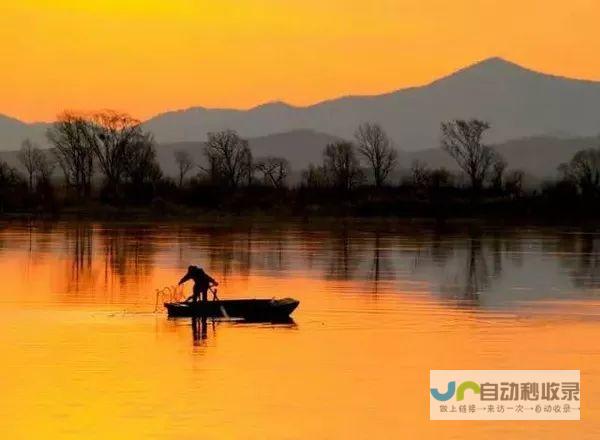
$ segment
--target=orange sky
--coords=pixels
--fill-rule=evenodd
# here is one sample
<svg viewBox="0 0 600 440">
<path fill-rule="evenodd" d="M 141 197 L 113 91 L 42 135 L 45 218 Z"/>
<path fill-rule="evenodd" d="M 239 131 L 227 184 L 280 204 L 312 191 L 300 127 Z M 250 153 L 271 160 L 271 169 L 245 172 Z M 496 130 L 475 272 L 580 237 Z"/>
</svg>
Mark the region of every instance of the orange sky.
<svg viewBox="0 0 600 440">
<path fill-rule="evenodd" d="M 0 112 L 25 120 L 50 120 L 63 109 L 88 110 L 113 107 L 143 119 L 166 110 L 194 106 L 247 108 L 266 101 L 281 100 L 301 105 L 347 94 L 371 94 L 424 83 L 470 63 L 491 56 L 501 56 L 534 69 L 574 77 L 600 80 L 600 2 L 596 0 L 361 0 L 2 0 L 0 6 L 0 57 L 3 62 L 0 71 Z"/>
</svg>

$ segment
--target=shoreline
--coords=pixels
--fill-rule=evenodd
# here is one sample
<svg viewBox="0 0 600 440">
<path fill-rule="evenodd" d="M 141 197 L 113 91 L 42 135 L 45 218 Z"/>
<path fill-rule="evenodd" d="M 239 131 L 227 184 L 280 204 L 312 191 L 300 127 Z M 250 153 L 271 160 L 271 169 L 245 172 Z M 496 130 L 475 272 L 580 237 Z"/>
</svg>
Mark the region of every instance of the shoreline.
<svg viewBox="0 0 600 440">
<path fill-rule="evenodd" d="M 175 223 L 186 224 L 197 223 L 203 225 L 213 224 L 223 226 L 234 226 L 242 224 L 298 224 L 322 226 L 356 223 L 362 225 L 401 225 L 430 226 L 435 228 L 472 226 L 483 227 L 512 227 L 525 226 L 548 227 L 581 227 L 600 230 L 600 217 L 593 215 L 538 215 L 511 213 L 501 216 L 494 212 L 480 212 L 467 215 L 445 216 L 421 215 L 399 215 L 395 214 L 381 215 L 361 215 L 357 213 L 322 211 L 308 211 L 300 213 L 286 212 L 279 210 L 249 210 L 234 212 L 227 210 L 207 210 L 176 205 L 159 213 L 151 207 L 118 207 L 109 205 L 95 204 L 83 207 L 67 208 L 54 213 L 44 212 L 12 212 L 0 214 L 0 223 L 24 223 L 97 222 L 133 224 L 171 224 Z"/>
</svg>

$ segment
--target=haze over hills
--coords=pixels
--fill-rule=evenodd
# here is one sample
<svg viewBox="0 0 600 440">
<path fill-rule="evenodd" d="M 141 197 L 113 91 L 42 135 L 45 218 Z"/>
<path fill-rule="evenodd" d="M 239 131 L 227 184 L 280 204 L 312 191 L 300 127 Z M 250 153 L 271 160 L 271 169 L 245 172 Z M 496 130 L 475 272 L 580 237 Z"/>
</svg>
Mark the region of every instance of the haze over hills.
<svg viewBox="0 0 600 440">
<path fill-rule="evenodd" d="M 596 148 L 600 146 L 600 137 L 592 137 L 564 138 L 549 136 L 536 136 L 517 139 L 493 145 L 494 149 L 499 152 L 506 161 L 510 170 L 518 169 L 533 177 L 541 179 L 558 177 L 557 168 L 561 164 L 569 161 L 578 150 L 589 148 Z M 458 167 L 454 160 L 444 151 L 439 147 L 417 152 L 401 153 L 400 158 L 403 167 L 409 167 L 413 161 L 418 160 L 433 168 L 443 167 L 451 171 L 458 171 Z"/>
<path fill-rule="evenodd" d="M 235 129 L 245 136 L 252 137 L 298 129 L 309 129 L 345 138 L 351 138 L 358 124 L 364 121 L 378 121 L 394 140 L 398 147 L 406 151 L 417 151 L 437 146 L 439 142 L 439 127 L 442 120 L 477 117 L 490 121 L 492 125 L 488 139 L 492 143 L 523 137 L 561 133 L 572 136 L 591 136 L 600 132 L 600 82 L 570 79 L 534 72 L 499 58 L 492 58 L 461 70 L 425 86 L 406 89 L 382 95 L 366 97 L 345 97 L 301 108 L 278 102 L 264 105 L 245 111 L 196 108 L 160 115 L 147 121 L 146 126 L 155 133 L 160 143 L 204 139 L 207 132 L 229 127 Z"/>
<path fill-rule="evenodd" d="M 447 119 L 477 117 L 489 120 L 493 127 L 485 141 L 494 144 L 512 168 L 520 168 L 537 177 L 555 176 L 556 167 L 567 160 L 579 149 L 600 146 L 600 140 L 592 137 L 600 132 L 600 82 L 570 79 L 535 72 L 498 58 L 492 58 L 461 70 L 425 86 L 406 89 L 378 96 L 345 97 L 302 108 L 279 102 L 262 105 L 249 110 L 215 109 L 198 108 L 161 114 L 145 122 L 145 127 L 152 132 L 161 145 L 158 149 L 159 161 L 168 175 L 175 175 L 174 149 L 189 150 L 199 164 L 202 160 L 202 143 L 208 132 L 228 128 L 235 129 L 248 138 L 255 157 L 273 155 L 285 157 L 296 171 L 306 168 L 311 163 L 321 163 L 323 146 L 341 138 L 351 139 L 358 124 L 364 121 L 377 121 L 385 128 L 402 152 L 400 157 L 402 168 L 408 168 L 413 160 L 420 160 L 434 167 L 442 166 L 452 170 L 456 167 L 450 157 L 439 149 L 439 123 Z M 17 150 L 24 139 L 29 138 L 41 145 L 46 146 L 45 133 L 48 123 L 27 124 L 12 118 L 0 116 L 0 150 Z M 16 163 L 14 153 L 1 154 L 11 165 Z"/>
<path fill-rule="evenodd" d="M 524 171 L 527 175 L 537 179 L 556 178 L 558 166 L 570 160 L 576 152 L 582 149 L 600 146 L 600 137 L 561 138 L 549 136 L 538 136 L 518 139 L 492 145 L 506 159 L 509 170 L 518 169 Z M 301 170 L 306 169 L 309 164 L 322 164 L 324 145 L 340 139 L 329 135 L 306 130 L 300 130 L 249 139 L 249 144 L 255 158 L 270 156 L 279 156 L 288 159 L 297 180 Z M 398 174 L 406 174 L 414 161 L 420 161 L 432 168 L 442 167 L 454 172 L 459 172 L 458 167 L 453 159 L 439 147 L 415 152 L 400 152 L 398 164 Z M 173 152 L 177 150 L 187 150 L 198 164 L 204 164 L 203 142 L 189 142 L 186 143 L 162 144 L 157 150 L 160 164 L 166 174 L 172 176 L 176 175 L 176 165 Z"/>
<path fill-rule="evenodd" d="M 207 132 L 228 128 L 238 130 L 242 136 L 252 138 L 296 130 L 312 130 L 343 138 L 351 138 L 357 125 L 364 121 L 377 121 L 385 128 L 400 149 L 407 151 L 418 151 L 436 147 L 439 143 L 439 127 L 441 121 L 458 118 L 478 117 L 490 121 L 492 125 L 487 141 L 495 143 L 518 138 L 560 133 L 562 137 L 593 136 L 600 132 L 600 82 L 564 78 L 535 72 L 499 58 L 489 58 L 424 86 L 405 89 L 377 96 L 350 96 L 319 103 L 308 107 L 296 107 L 280 102 L 266 104 L 247 110 L 194 108 L 161 114 L 144 123 L 160 143 L 189 142 L 204 141 Z M 0 117 L 0 150 L 16 150 L 24 138 L 29 137 L 41 144 L 45 145 L 44 132 L 48 124 L 26 124 L 11 118 Z"/>
<path fill-rule="evenodd" d="M 339 140 L 339 138 L 325 134 L 307 130 L 296 130 L 288 132 L 258 137 L 249 139 L 249 146 L 252 151 L 253 157 L 257 159 L 269 156 L 278 156 L 286 158 L 290 163 L 294 171 L 299 171 L 307 167 L 310 163 L 320 164 L 322 160 L 322 154 L 324 147 L 328 144 Z M 177 168 L 173 152 L 180 150 L 188 151 L 196 164 L 204 164 L 205 160 L 203 152 L 204 142 L 180 142 L 161 144 L 157 149 L 157 156 L 163 170 L 167 175 L 175 176 Z"/>
<path fill-rule="evenodd" d="M 0 115 L 0 151 L 13 150 L 18 149 L 23 141 L 26 139 L 30 139 L 42 146 L 46 144 L 46 139 L 45 134 L 49 124 L 41 123 L 28 124 L 13 118 L 2 115 Z"/>
<path fill-rule="evenodd" d="M 548 136 L 538 136 L 513 140 L 492 146 L 507 160 L 509 169 L 521 169 L 529 175 L 540 179 L 556 177 L 557 166 L 569 160 L 578 150 L 600 146 L 600 137 L 563 138 Z M 254 158 L 269 156 L 282 156 L 290 162 L 296 182 L 301 171 L 311 164 L 321 164 L 324 146 L 341 138 L 308 130 L 297 130 L 288 132 L 248 139 Z M 157 148 L 157 158 L 164 173 L 172 178 L 178 174 L 173 152 L 180 150 L 188 151 L 197 165 L 204 165 L 203 142 L 161 143 Z M 399 173 L 406 173 L 414 161 L 418 160 L 433 168 L 444 167 L 451 171 L 458 171 L 457 165 L 449 155 L 438 147 L 415 152 L 401 152 L 399 156 Z M 0 160 L 6 161 L 9 165 L 23 170 L 17 159 L 16 150 L 0 152 Z M 196 167 L 189 176 L 197 173 L 201 170 Z"/>
<path fill-rule="evenodd" d="M 557 177 L 557 166 L 571 159 L 578 150 L 600 146 L 600 137 L 561 138 L 548 136 L 538 136 L 513 140 L 492 146 L 506 159 L 509 169 L 520 169 L 530 176 L 540 179 Z M 321 164 L 324 145 L 340 139 L 329 135 L 306 130 L 299 130 L 279 134 L 249 139 L 249 144 L 255 158 L 270 156 L 278 156 L 286 158 L 290 163 L 296 175 L 310 164 Z M 455 161 L 439 147 L 416 152 L 402 152 L 399 156 L 399 173 L 406 173 L 414 161 L 422 161 L 432 168 L 442 167 L 452 171 L 459 171 Z M 158 158 L 165 173 L 172 176 L 176 175 L 176 165 L 173 152 L 179 150 L 189 151 L 196 164 L 204 164 L 203 142 L 188 142 L 184 143 L 162 144 L 158 149 Z M 540 159 L 542 153 L 544 160 Z"/>
</svg>

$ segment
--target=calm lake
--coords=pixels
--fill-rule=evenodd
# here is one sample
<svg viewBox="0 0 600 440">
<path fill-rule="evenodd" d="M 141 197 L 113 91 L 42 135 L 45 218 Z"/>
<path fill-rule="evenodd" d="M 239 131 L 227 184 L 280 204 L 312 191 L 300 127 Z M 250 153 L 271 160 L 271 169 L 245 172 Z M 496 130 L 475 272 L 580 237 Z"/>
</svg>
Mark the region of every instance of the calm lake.
<svg viewBox="0 0 600 440">
<path fill-rule="evenodd" d="M 469 225 L 440 227 L 406 222 L 372 222 L 272 223 L 241 220 L 232 224 L 12 223 L 0 227 L 0 344 L 3 356 L 0 365 L 0 430 L 4 438 L 171 439 L 447 438 L 454 439 L 596 439 L 600 437 L 600 234 L 574 228 L 497 228 Z M 581 369 L 582 422 L 429 422 L 429 369 Z M 220 298 L 293 297 L 302 301 L 291 324 L 249 324 L 218 321 L 193 326 L 190 319 L 168 320 L 162 308 L 155 314 L 156 290 L 176 284 L 191 263 L 199 265 L 220 282 Z"/>
</svg>

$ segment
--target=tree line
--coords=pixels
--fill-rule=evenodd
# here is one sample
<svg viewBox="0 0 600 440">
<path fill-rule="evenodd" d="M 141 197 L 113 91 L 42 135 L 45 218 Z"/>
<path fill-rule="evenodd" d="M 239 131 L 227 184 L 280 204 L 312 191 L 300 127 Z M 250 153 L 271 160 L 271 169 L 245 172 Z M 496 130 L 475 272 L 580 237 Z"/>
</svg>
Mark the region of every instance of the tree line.
<svg viewBox="0 0 600 440">
<path fill-rule="evenodd" d="M 409 175 L 401 183 L 398 179 L 399 159 L 397 149 L 383 128 L 378 123 L 366 122 L 357 127 L 352 141 L 339 141 L 324 146 L 321 163 L 311 165 L 301 172 L 300 183 L 290 189 L 291 164 L 282 157 L 253 157 L 248 141 L 231 129 L 209 133 L 203 147 L 203 161 L 197 165 L 188 151 L 178 150 L 173 153 L 178 175 L 175 179 L 165 176 L 157 160 L 156 143 L 140 122 L 126 114 L 113 111 L 102 111 L 88 114 L 62 113 L 46 134 L 51 149 L 43 150 L 26 139 L 17 155 L 24 174 L 0 161 L 0 209 L 5 210 L 20 204 L 57 205 L 57 187 L 66 201 L 77 202 L 93 199 L 111 203 L 134 202 L 147 203 L 158 197 L 180 201 L 190 201 L 197 197 L 210 198 L 209 191 L 230 194 L 257 187 L 268 188 L 277 192 L 298 191 L 304 193 L 329 191 L 331 197 L 349 197 L 359 189 L 363 191 L 371 189 L 371 194 L 388 193 L 396 187 L 401 192 L 410 190 L 413 198 L 445 198 L 468 194 L 471 201 L 490 195 L 514 198 L 522 196 L 524 172 L 517 170 L 508 170 L 506 161 L 499 152 L 485 143 L 484 137 L 491 124 L 480 119 L 442 121 L 440 147 L 452 157 L 461 171 L 459 176 L 443 168 L 433 169 L 420 162 L 411 163 Z M 560 166 L 561 180 L 551 188 L 544 189 L 545 193 L 569 194 L 586 198 L 600 196 L 600 148 L 578 151 L 569 162 Z"/>
</svg>

